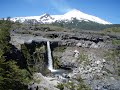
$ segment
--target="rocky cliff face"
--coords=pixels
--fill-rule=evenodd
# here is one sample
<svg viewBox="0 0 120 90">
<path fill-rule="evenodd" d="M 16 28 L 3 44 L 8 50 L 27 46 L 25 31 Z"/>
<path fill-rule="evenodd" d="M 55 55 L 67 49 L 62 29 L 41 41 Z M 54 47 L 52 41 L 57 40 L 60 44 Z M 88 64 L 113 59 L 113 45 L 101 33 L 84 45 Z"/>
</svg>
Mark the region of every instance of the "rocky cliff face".
<svg viewBox="0 0 120 90">
<path fill-rule="evenodd" d="M 21 31 L 16 33 L 13 33 L 15 34 L 11 36 L 11 43 L 13 43 L 15 45 L 19 43 L 20 44 L 27 43 L 31 43 L 33 41 L 38 42 L 45 41 L 58 42 L 58 45 L 74 46 L 76 46 L 76 45 L 80 47 L 97 48 L 111 48 L 115 47 L 111 45 L 111 40 L 114 39 L 120 39 L 120 36 L 108 35 L 101 34 L 97 33 L 87 32 L 72 32 L 60 31 L 62 32 L 51 31 L 47 29 L 47 31 L 44 27 L 44 31 L 41 31 L 41 29 L 38 31 L 34 31 L 32 30 L 27 32 L 31 32 L 29 33 L 24 33 L 24 30 L 22 33 Z"/>
<path fill-rule="evenodd" d="M 78 76 L 82 76 L 80 77 L 89 85 L 90 85 L 93 90 L 100 89 L 98 90 L 102 90 L 106 89 L 109 90 L 111 89 L 116 90 L 120 88 L 119 83 L 120 85 L 120 82 L 118 78 L 117 80 L 118 76 L 116 79 L 116 74 L 114 65 L 112 65 L 113 63 L 113 61 L 109 61 L 105 59 L 103 51 L 105 50 L 101 49 L 92 49 L 88 48 L 86 49 L 75 47 L 74 48 L 68 47 L 63 54 L 62 53 L 59 59 L 60 63 L 62 66 L 72 68 L 73 72 L 69 74 L 68 73 L 68 77 L 72 78 L 73 79 L 77 79 Z"/>
<path fill-rule="evenodd" d="M 21 48 L 21 44 L 28 44 L 29 49 L 31 52 L 31 56 L 38 57 L 34 60 L 40 61 L 40 53 L 44 52 L 45 55 L 44 49 L 46 52 L 46 48 L 43 49 L 43 47 L 41 48 L 42 43 L 45 43 L 42 45 L 46 46 L 46 42 L 49 41 L 51 46 L 54 65 L 54 68 L 61 69 L 59 68 L 70 69 L 72 70 L 72 72 L 65 74 L 61 75 L 65 78 L 66 77 L 71 79 L 68 79 L 68 81 L 73 81 L 75 85 L 76 84 L 78 85 L 77 81 L 78 77 L 81 77 L 86 84 L 90 86 L 92 90 L 119 90 L 120 88 L 120 77 L 119 79 L 120 72 L 119 74 L 120 58 L 119 53 L 120 53 L 119 49 L 119 45 L 117 45 L 113 44 L 114 40 L 120 40 L 120 36 L 118 35 L 110 35 L 97 32 L 87 32 L 83 31 L 79 32 L 71 31 L 56 31 L 52 30 L 49 28 L 40 28 L 40 29 L 36 31 L 33 30 L 29 30 L 30 33 L 22 33 L 25 31 L 15 32 L 11 34 L 11 43 L 20 49 Z M 35 65 L 40 68 L 36 69 L 41 73 L 44 69 L 43 67 L 44 59 L 48 60 L 47 59 L 46 55 L 40 62 Z M 30 47 L 30 45 L 34 45 L 34 49 L 32 52 L 33 47 Z M 65 89 L 65 85 L 63 90 L 70 90 L 69 88 Z M 57 90 L 56 88 L 53 90 Z M 40 86 L 43 87 L 45 86 Z"/>
</svg>

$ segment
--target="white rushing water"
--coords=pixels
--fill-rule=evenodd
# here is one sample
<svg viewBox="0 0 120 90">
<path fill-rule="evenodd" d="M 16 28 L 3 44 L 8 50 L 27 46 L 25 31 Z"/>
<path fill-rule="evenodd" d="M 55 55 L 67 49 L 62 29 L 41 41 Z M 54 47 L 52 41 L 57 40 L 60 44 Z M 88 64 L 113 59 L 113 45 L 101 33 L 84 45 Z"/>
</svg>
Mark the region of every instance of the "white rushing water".
<svg viewBox="0 0 120 90">
<path fill-rule="evenodd" d="M 50 43 L 51 42 L 47 41 L 47 45 L 48 55 L 48 69 L 52 72 L 54 72 L 58 70 L 53 69 L 53 63 L 51 54 Z"/>
</svg>

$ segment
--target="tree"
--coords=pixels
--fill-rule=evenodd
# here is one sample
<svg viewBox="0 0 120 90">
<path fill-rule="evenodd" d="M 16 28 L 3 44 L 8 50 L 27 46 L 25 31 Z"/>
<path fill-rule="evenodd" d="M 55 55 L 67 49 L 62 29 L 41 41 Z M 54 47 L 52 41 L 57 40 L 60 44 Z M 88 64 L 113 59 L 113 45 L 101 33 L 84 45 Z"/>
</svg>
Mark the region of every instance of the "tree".
<svg viewBox="0 0 120 90">
<path fill-rule="evenodd" d="M 12 45 L 11 46 L 9 42 L 10 40 L 10 35 L 9 31 L 12 24 L 9 20 L 0 20 L 0 90 L 26 90 L 27 88 L 27 83 L 30 79 L 30 75 L 28 71 L 25 69 L 20 69 L 19 66 L 18 67 L 16 63 L 18 63 L 14 61 L 16 60 L 10 60 L 12 59 L 6 60 L 6 57 L 10 57 L 8 56 L 5 57 L 4 55 L 7 53 L 10 53 L 11 52 L 10 49 Z"/>
</svg>

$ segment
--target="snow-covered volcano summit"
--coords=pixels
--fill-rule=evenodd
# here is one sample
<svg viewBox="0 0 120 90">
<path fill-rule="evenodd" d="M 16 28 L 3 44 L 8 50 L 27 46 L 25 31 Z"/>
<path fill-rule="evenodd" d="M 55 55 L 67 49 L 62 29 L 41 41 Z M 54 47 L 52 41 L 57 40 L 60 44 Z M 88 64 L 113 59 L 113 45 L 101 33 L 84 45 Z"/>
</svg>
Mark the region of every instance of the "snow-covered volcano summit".
<svg viewBox="0 0 120 90">
<path fill-rule="evenodd" d="M 111 24 L 111 23 L 101 19 L 95 16 L 94 16 L 87 14 L 75 9 L 72 10 L 68 12 L 63 15 L 54 15 L 44 14 L 40 16 L 35 16 L 21 17 L 15 17 L 10 19 L 13 21 L 18 21 L 23 22 L 27 20 L 35 20 L 40 23 L 52 23 L 56 21 L 72 21 L 73 19 L 74 18 L 75 18 L 80 21 L 87 21 L 87 22 L 91 21 L 102 24 Z"/>
</svg>

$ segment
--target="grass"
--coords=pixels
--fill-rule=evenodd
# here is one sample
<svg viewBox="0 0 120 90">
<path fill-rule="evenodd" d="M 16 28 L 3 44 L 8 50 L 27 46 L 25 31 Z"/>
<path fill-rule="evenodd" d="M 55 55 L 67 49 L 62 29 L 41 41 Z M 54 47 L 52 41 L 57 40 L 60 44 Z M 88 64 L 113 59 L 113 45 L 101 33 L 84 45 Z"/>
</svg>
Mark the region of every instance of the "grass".
<svg viewBox="0 0 120 90">
<path fill-rule="evenodd" d="M 112 50 L 109 50 L 105 53 L 104 58 L 109 61 L 113 61 L 114 65 L 113 66 L 115 70 L 115 72 L 119 77 L 120 75 L 120 63 L 118 59 L 119 59 L 120 55 L 120 50 L 114 50 L 116 49 Z"/>
<path fill-rule="evenodd" d="M 120 45 L 120 40 L 114 39 L 112 41 L 113 46 L 114 45 Z"/>
<path fill-rule="evenodd" d="M 91 90 L 90 87 L 85 84 L 83 80 L 81 80 L 79 81 L 78 79 L 78 83 L 80 84 L 77 84 L 71 81 L 72 82 L 63 83 L 59 83 L 57 86 L 57 88 L 61 89 L 59 90 L 64 90 L 64 88 L 67 88 L 69 90 Z"/>
<path fill-rule="evenodd" d="M 102 31 L 105 33 L 120 33 L 120 27 L 113 27 L 111 28 L 107 28 Z"/>
<path fill-rule="evenodd" d="M 82 51 L 79 55 L 78 59 L 80 62 L 84 62 L 85 65 L 88 65 L 89 64 L 89 60 L 88 55 L 87 55 L 83 52 Z"/>
</svg>

